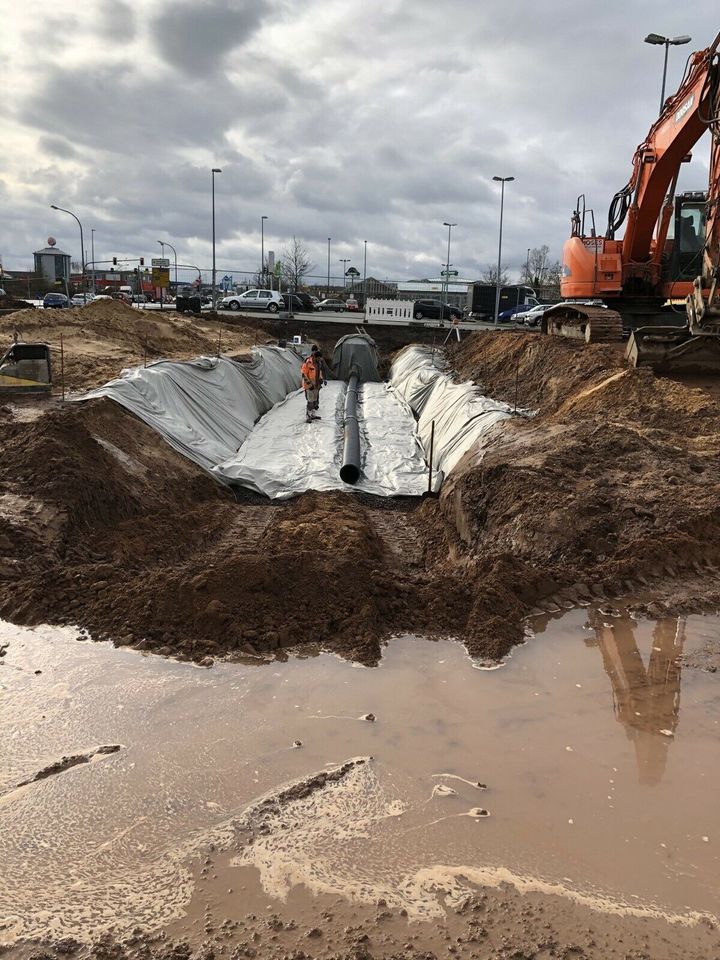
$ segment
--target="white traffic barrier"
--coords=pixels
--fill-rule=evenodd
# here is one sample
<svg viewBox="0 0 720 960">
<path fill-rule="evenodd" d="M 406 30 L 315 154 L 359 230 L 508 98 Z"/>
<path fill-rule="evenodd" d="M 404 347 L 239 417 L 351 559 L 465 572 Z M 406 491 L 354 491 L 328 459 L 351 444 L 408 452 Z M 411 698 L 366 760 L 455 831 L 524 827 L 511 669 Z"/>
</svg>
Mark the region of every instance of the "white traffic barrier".
<svg viewBox="0 0 720 960">
<path fill-rule="evenodd" d="M 366 306 L 366 318 L 376 320 L 411 320 L 413 317 L 414 302 L 398 300 L 368 298 Z"/>
</svg>

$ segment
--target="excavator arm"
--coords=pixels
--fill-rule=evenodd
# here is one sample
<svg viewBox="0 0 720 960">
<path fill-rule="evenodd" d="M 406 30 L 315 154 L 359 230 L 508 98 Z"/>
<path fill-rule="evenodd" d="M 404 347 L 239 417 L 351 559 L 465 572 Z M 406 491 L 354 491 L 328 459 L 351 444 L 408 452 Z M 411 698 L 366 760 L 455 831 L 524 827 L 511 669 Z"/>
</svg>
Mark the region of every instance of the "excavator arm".
<svg viewBox="0 0 720 960">
<path fill-rule="evenodd" d="M 713 130 L 713 145 L 715 149 L 717 138 L 717 116 L 720 103 L 720 68 L 718 61 L 719 33 L 711 46 L 691 55 L 683 82 L 676 93 L 666 100 L 663 111 L 635 152 L 631 179 L 625 188 L 616 195 L 611 206 L 606 238 L 612 240 L 627 216 L 627 223 L 622 244 L 623 284 L 627 290 L 636 279 L 638 285 L 656 287 L 660 284 L 661 263 L 673 207 L 673 197 L 681 166 L 708 127 Z M 708 202 L 718 206 L 718 168 L 711 172 Z"/>
<path fill-rule="evenodd" d="M 711 150 L 700 273 L 686 302 L 687 322 L 685 327 L 640 327 L 632 332 L 627 349 L 627 358 L 632 365 L 651 365 L 659 372 L 720 372 L 720 71 L 720 33 L 711 46 L 691 57 L 685 80 L 676 94 L 666 102 L 663 113 L 651 130 L 648 140 L 636 150 L 630 187 L 636 196 L 628 212 L 628 223 L 623 244 L 624 273 L 626 277 L 637 276 L 644 257 L 654 270 L 653 282 L 658 282 L 677 176 L 684 155 L 707 129 L 711 134 Z M 667 199 L 658 221 L 663 193 Z M 656 238 L 652 236 L 655 222 L 657 226 Z M 675 244 L 682 242 L 676 235 Z"/>
</svg>

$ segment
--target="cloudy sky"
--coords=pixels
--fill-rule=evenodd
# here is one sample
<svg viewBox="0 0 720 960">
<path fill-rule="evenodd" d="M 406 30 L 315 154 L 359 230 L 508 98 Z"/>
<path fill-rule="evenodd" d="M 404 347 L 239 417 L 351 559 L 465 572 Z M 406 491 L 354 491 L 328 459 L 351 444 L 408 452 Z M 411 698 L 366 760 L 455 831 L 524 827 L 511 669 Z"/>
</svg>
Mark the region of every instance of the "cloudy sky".
<svg viewBox="0 0 720 960">
<path fill-rule="evenodd" d="M 642 42 L 648 32 L 692 35 L 692 44 L 669 49 L 668 93 L 677 87 L 689 52 L 709 45 L 720 26 L 716 0 L 606 0 L 602 5 L 581 0 L 285 0 L 120 0 L 33 2 L 0 0 L 0 253 L 5 270 L 29 268 L 32 254 L 53 234 L 61 247 L 79 258 L 79 234 L 74 220 L 49 208 L 51 203 L 72 209 L 83 221 L 86 248 L 95 227 L 95 258 L 159 256 L 158 238 L 171 241 L 183 263 L 211 264 L 211 166 L 223 168 L 216 179 L 217 263 L 222 272 L 258 269 L 260 258 L 260 216 L 266 214 L 266 248 L 279 252 L 293 234 L 305 242 L 320 276 L 327 270 L 327 238 L 331 236 L 331 271 L 341 276 L 340 258 L 348 258 L 362 272 L 363 241 L 368 240 L 368 273 L 385 279 L 436 276 L 446 255 L 446 221 L 455 222 L 451 259 L 463 277 L 477 277 L 497 256 L 499 192 L 492 175 L 515 176 L 506 189 L 504 263 L 519 271 L 528 248 L 547 243 L 558 258 L 577 195 L 585 192 L 603 230 L 612 194 L 629 178 L 632 155 L 658 111 L 663 50 Z M 701 142 L 679 188 L 705 188 L 708 146 Z"/>
</svg>

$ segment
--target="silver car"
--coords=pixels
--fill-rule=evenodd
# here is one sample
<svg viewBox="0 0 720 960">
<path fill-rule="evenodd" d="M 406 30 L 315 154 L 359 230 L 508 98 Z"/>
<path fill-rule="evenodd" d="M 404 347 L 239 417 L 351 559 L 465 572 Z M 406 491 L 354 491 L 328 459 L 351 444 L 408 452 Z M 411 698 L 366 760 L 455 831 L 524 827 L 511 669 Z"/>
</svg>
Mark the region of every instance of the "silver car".
<svg viewBox="0 0 720 960">
<path fill-rule="evenodd" d="M 264 309 L 274 314 L 284 307 L 281 296 L 277 291 L 262 289 L 253 289 L 240 294 L 235 294 L 222 298 L 218 305 L 220 309 L 228 309 L 235 311 L 250 309 Z"/>
</svg>

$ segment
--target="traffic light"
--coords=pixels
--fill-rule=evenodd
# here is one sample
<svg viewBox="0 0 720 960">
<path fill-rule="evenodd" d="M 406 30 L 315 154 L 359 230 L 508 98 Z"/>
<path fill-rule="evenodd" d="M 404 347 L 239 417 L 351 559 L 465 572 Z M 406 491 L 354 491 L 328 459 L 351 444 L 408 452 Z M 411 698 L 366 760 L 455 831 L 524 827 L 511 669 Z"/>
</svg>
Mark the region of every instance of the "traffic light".
<svg viewBox="0 0 720 960">
<path fill-rule="evenodd" d="M 115 255 L 112 259 L 113 264 L 114 266 L 117 265 L 117 258 Z"/>
<path fill-rule="evenodd" d="M 140 257 L 139 261 L 140 265 L 140 266 L 144 266 L 144 257 Z"/>
</svg>

